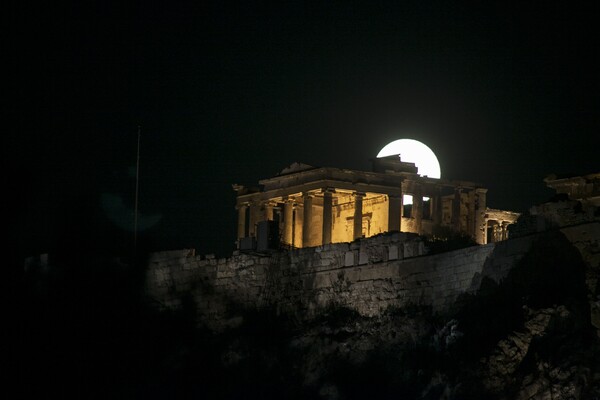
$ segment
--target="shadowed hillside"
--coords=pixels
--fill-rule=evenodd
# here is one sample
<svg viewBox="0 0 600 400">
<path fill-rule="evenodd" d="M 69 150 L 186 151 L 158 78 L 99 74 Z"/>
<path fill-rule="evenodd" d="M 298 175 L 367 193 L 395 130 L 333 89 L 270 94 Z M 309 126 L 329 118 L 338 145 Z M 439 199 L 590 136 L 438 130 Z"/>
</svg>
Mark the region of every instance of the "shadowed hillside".
<svg viewBox="0 0 600 400">
<path fill-rule="evenodd" d="M 188 297 L 178 311 L 158 311 L 145 301 L 140 291 L 143 273 L 113 260 L 57 260 L 47 271 L 31 270 L 26 275 L 26 310 L 20 346 L 21 385 L 25 395 L 57 393 L 67 397 L 182 398 L 300 398 L 355 399 L 367 397 L 416 399 L 509 398 L 592 398 L 600 394 L 597 337 L 591 324 L 585 284 L 585 265 L 576 249 L 558 232 L 535 242 L 531 249 L 500 285 L 485 279 L 478 294 L 462 296 L 451 313 L 435 316 L 428 307 L 391 308 L 378 317 L 369 318 L 334 304 L 309 321 L 270 309 L 252 310 L 232 307 L 229 314 L 238 321 L 218 334 L 196 323 L 194 298 Z"/>
</svg>

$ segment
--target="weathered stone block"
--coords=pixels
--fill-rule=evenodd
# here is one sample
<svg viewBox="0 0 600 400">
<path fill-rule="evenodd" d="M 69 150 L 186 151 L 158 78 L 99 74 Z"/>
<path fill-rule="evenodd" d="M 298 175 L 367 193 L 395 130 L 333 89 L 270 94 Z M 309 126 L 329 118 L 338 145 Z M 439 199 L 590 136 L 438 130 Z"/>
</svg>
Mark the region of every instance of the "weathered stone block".
<svg viewBox="0 0 600 400">
<path fill-rule="evenodd" d="M 359 256 L 358 265 L 363 265 L 367 264 L 369 260 L 369 256 L 366 250 L 361 249 L 359 253 Z"/>
<path fill-rule="evenodd" d="M 360 268 L 350 268 L 342 270 L 344 275 L 343 275 L 345 280 L 349 282 L 355 282 L 359 280 L 360 280 Z M 331 274 L 335 274 L 337 276 L 339 273 L 339 271 L 332 271 Z"/>
<path fill-rule="evenodd" d="M 194 262 L 188 262 L 182 265 L 183 270 L 192 270 L 197 268 L 198 264 L 195 260 Z"/>
<path fill-rule="evenodd" d="M 365 281 L 377 279 L 379 278 L 379 274 L 373 268 L 365 267 L 360 270 L 360 281 Z"/>
<path fill-rule="evenodd" d="M 318 259 L 320 260 L 315 260 L 313 263 L 313 267 L 316 267 L 317 270 L 321 269 L 318 267 L 329 267 L 330 265 L 330 260 L 328 259 Z"/>
<path fill-rule="evenodd" d="M 388 248 L 388 260 L 397 260 L 399 257 L 398 245 L 390 245 Z"/>
<path fill-rule="evenodd" d="M 343 265 L 346 266 L 354 266 L 354 252 L 352 251 L 346 251 L 344 255 L 344 261 Z"/>
<path fill-rule="evenodd" d="M 404 258 L 409 258 L 414 257 L 418 255 L 418 250 L 417 252 L 413 243 L 404 243 L 404 249 L 403 254 Z"/>
<path fill-rule="evenodd" d="M 209 264 L 208 260 L 202 260 L 198 261 L 198 267 L 203 267 L 209 265 Z"/>
<path fill-rule="evenodd" d="M 330 275 L 328 274 L 316 274 L 313 286 L 316 289 L 331 287 L 332 284 Z"/>
</svg>

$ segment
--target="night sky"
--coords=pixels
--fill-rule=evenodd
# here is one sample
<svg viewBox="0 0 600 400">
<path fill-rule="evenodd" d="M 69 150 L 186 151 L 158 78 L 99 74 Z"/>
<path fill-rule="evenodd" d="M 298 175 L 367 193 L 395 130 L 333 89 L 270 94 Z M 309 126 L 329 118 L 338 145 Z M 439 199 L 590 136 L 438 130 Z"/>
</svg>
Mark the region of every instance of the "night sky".
<svg viewBox="0 0 600 400">
<path fill-rule="evenodd" d="M 553 2 L 480 4 L 441 2 L 329 2 L 308 4 L 201 2 L 194 8 L 155 2 L 64 6 L 52 3 L 11 12 L 8 17 L 17 22 L 10 31 L 9 64 L 18 73 L 8 76 L 16 101 L 9 100 L 4 108 L 15 123 L 8 131 L 4 160 L 8 160 L 8 212 L 17 222 L 14 232 L 21 255 L 64 251 L 76 247 L 91 252 L 126 254 L 132 246 L 132 211 L 134 202 L 137 126 L 141 125 L 140 210 L 141 241 L 145 249 L 160 250 L 194 247 L 199 254 L 214 253 L 224 256 L 233 251 L 236 225 L 235 196 L 230 184 L 254 184 L 296 161 L 318 166 L 370 169 L 369 161 L 389 141 L 409 137 L 426 143 L 439 157 L 443 178 L 476 181 L 489 188 L 487 206 L 521 212 L 551 196 L 541 180 L 549 173 L 586 173 L 600 171 L 597 153 L 600 146 L 600 104 L 598 3 Z"/>
</svg>

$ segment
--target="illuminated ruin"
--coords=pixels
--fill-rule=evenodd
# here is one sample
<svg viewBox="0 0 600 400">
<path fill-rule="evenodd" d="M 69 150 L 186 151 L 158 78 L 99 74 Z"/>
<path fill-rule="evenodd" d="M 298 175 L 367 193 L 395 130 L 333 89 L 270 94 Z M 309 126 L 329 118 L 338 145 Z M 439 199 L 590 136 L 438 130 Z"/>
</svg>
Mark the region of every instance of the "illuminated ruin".
<svg viewBox="0 0 600 400">
<path fill-rule="evenodd" d="M 237 193 L 236 206 L 238 213 L 237 237 L 239 250 L 276 248 L 281 245 L 294 248 L 312 247 L 332 243 L 350 242 L 358 238 L 374 236 L 386 232 L 400 231 L 434 236 L 441 232 L 452 231 L 470 235 L 479 245 L 508 238 L 507 226 L 515 222 L 518 217 L 517 213 L 486 208 L 487 189 L 474 182 L 446 180 L 420 176 L 414 163 L 404 162 L 396 155 L 374 159 L 372 172 L 327 167 L 321 168 L 298 163 L 294 163 L 274 177 L 260 180 L 258 187 L 232 186 Z"/>
</svg>

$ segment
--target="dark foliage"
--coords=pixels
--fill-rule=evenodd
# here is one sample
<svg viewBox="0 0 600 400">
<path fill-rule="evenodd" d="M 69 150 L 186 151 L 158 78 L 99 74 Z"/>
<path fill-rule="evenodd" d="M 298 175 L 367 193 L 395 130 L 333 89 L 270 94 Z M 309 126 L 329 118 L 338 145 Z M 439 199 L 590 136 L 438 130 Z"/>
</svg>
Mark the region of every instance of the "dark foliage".
<svg viewBox="0 0 600 400">
<path fill-rule="evenodd" d="M 433 234 L 427 237 L 425 244 L 429 251 L 429 254 L 436 254 L 460 249 L 477 245 L 477 244 L 473 238 L 467 234 L 463 232 L 456 231 L 448 227 L 437 225 L 439 226 L 434 227 Z"/>
<path fill-rule="evenodd" d="M 334 304 L 330 304 L 329 307 L 313 319 L 310 323 L 311 326 L 324 324 L 333 329 L 347 325 L 360 318 L 360 314 L 355 310 Z"/>
</svg>

